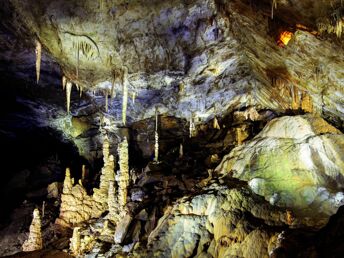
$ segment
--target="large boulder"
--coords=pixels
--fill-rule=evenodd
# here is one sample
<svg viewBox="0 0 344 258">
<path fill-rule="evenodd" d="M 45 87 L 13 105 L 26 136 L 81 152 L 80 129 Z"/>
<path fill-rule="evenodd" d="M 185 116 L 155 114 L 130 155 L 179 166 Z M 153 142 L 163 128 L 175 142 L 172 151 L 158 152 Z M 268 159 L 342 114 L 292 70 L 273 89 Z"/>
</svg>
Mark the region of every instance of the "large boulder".
<svg viewBox="0 0 344 258">
<path fill-rule="evenodd" d="M 228 175 L 246 181 L 253 191 L 262 196 L 272 204 L 289 208 L 296 213 L 309 217 L 327 218 L 336 212 L 339 206 L 344 205 L 344 195 L 343 191 L 344 183 L 344 135 L 321 118 L 310 115 L 302 116 L 287 116 L 275 119 L 268 123 L 264 129 L 254 138 L 245 144 L 237 147 L 224 157 L 221 163 L 216 169 L 217 173 L 224 176 Z"/>
<path fill-rule="evenodd" d="M 159 221 L 157 226 L 148 237 L 148 244 L 145 250 L 139 249 L 134 252 L 134 256 L 143 257 L 256 257 L 268 257 L 278 244 L 278 237 L 282 231 L 290 226 L 303 228 L 308 221 L 294 217 L 293 222 L 288 219 L 288 212 L 284 209 L 272 206 L 261 197 L 255 194 L 239 182 L 226 181 L 221 184 L 213 183 L 196 196 L 179 199 L 175 204 L 167 208 L 164 215 Z M 315 227 L 319 221 L 313 221 Z"/>
</svg>

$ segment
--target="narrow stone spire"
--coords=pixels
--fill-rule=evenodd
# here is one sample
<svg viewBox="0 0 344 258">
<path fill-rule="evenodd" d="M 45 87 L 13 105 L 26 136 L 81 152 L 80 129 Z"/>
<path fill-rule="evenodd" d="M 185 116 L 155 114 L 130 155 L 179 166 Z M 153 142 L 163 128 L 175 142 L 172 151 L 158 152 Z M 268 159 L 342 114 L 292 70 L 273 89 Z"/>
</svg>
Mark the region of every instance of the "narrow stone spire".
<svg viewBox="0 0 344 258">
<path fill-rule="evenodd" d="M 33 217 L 32 222 L 30 226 L 30 231 L 28 239 L 23 243 L 22 247 L 24 252 L 34 251 L 37 250 L 41 250 L 43 247 L 42 241 L 41 226 L 41 221 L 39 211 L 38 209 L 35 209 L 33 213 Z"/>
<path fill-rule="evenodd" d="M 36 46 L 35 50 L 36 58 L 36 76 L 37 84 L 38 84 L 40 77 L 41 60 L 41 56 L 42 48 L 41 44 L 37 39 L 36 42 Z"/>
<path fill-rule="evenodd" d="M 159 162 L 159 142 L 158 125 L 158 110 L 156 107 L 155 114 L 155 147 L 154 158 L 154 162 Z"/>
</svg>

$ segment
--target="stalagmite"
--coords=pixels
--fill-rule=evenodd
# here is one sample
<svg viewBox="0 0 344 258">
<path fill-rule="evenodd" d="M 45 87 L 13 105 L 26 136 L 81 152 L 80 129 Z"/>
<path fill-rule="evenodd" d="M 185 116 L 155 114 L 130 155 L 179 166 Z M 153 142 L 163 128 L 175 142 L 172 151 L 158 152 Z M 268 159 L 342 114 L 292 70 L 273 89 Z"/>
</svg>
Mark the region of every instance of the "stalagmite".
<svg viewBox="0 0 344 258">
<path fill-rule="evenodd" d="M 69 80 L 66 84 L 66 91 L 67 107 L 67 112 L 69 115 L 70 111 L 70 100 L 71 96 L 72 84 Z"/>
<path fill-rule="evenodd" d="M 37 84 L 38 84 L 40 76 L 41 60 L 41 56 L 42 48 L 41 44 L 37 39 L 36 42 L 36 46 L 35 50 L 36 58 L 36 74 Z"/>
<path fill-rule="evenodd" d="M 73 234 L 71 239 L 70 237 L 70 249 L 71 253 L 75 256 L 77 256 L 81 254 L 81 242 L 80 231 L 79 233 L 80 228 L 79 227 L 75 227 L 73 230 Z"/>
<path fill-rule="evenodd" d="M 182 143 L 180 143 L 179 152 L 179 158 L 183 158 L 183 147 Z"/>
<path fill-rule="evenodd" d="M 189 137 L 191 138 L 195 136 L 196 134 L 196 129 L 193 119 L 193 115 L 191 112 L 190 116 L 190 120 L 189 131 Z"/>
<path fill-rule="evenodd" d="M 83 182 L 85 182 L 86 176 L 86 166 L 84 165 L 82 165 L 82 177 L 81 178 Z"/>
<path fill-rule="evenodd" d="M 64 76 L 62 76 L 62 86 L 64 91 L 67 83 L 67 78 Z"/>
<path fill-rule="evenodd" d="M 30 231 L 28 239 L 23 243 L 22 247 L 25 252 L 31 251 L 40 250 L 43 248 L 41 230 L 41 221 L 38 208 L 37 210 L 36 208 L 33 213 L 33 218 L 32 222 L 30 226 Z"/>
<path fill-rule="evenodd" d="M 71 179 L 70 169 L 68 168 L 66 168 L 65 177 L 63 185 L 63 194 L 67 194 L 71 192 L 73 185 L 73 179 Z"/>
<path fill-rule="evenodd" d="M 107 136 L 105 136 L 103 142 L 103 157 L 104 165 L 101 171 L 100 182 L 99 189 L 94 189 L 93 199 L 98 203 L 101 204 L 101 208 L 100 212 L 103 211 L 108 208 L 108 194 L 110 182 L 113 182 L 115 179 L 115 171 L 114 173 L 115 165 L 114 156 L 110 154 L 110 146 L 109 141 Z"/>
<path fill-rule="evenodd" d="M 213 128 L 216 129 L 220 130 L 220 128 L 217 118 L 215 117 L 213 121 Z"/>
<path fill-rule="evenodd" d="M 154 162 L 159 162 L 159 143 L 158 126 L 158 111 L 156 108 L 155 115 L 155 147 L 154 158 Z"/>
<path fill-rule="evenodd" d="M 118 201 L 121 207 L 125 207 L 125 206 L 127 202 L 127 190 L 129 183 L 129 174 L 128 147 L 128 143 L 126 137 L 125 137 L 123 141 L 118 145 L 119 163 L 120 170 L 118 172 L 116 179 L 118 186 Z"/>
<path fill-rule="evenodd" d="M 109 211 L 108 218 L 109 219 L 114 222 L 117 223 L 119 219 L 119 212 L 118 205 L 118 201 L 115 194 L 116 194 L 115 188 L 114 185 L 114 181 L 110 181 L 109 183 L 108 200 L 108 207 Z"/>
</svg>

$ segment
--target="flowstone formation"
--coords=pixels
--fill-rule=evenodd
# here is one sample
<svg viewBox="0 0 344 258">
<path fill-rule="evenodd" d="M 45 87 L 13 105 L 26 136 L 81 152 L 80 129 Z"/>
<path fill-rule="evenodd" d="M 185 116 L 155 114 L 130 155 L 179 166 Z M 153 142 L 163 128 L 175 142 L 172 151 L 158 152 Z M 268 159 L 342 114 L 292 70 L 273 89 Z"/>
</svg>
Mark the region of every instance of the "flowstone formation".
<svg viewBox="0 0 344 258">
<path fill-rule="evenodd" d="M 322 223 L 326 223 L 328 217 L 336 212 L 339 206 L 344 205 L 344 195 L 343 191 L 344 181 L 344 158 L 343 154 L 344 148 L 344 135 L 338 130 L 319 117 L 310 115 L 277 118 L 268 123 L 264 129 L 253 139 L 234 149 L 227 155 L 216 169 L 216 174 L 224 176 L 231 176 L 246 181 L 252 190 L 263 197 L 272 204 L 290 208 L 295 212 L 305 216 L 323 218 Z"/>
<path fill-rule="evenodd" d="M 24 252 L 34 251 L 37 250 L 41 250 L 43 247 L 42 239 L 41 226 L 41 220 L 40 216 L 39 211 L 38 209 L 35 209 L 33 213 L 33 217 L 32 222 L 30 226 L 30 230 L 28 239 L 23 243 L 22 248 Z"/>
<path fill-rule="evenodd" d="M 134 254 L 135 257 L 238 257 L 246 257 L 255 258 L 268 257 L 273 254 L 278 244 L 277 238 L 284 228 L 288 227 L 287 212 L 281 209 L 273 207 L 244 187 L 232 187 L 233 182 L 228 181 L 221 185 L 214 183 L 204 188 L 203 192 L 195 196 L 182 198 L 173 205 L 167 208 L 163 217 L 159 221 L 153 232 L 149 235 L 147 249 L 145 250 L 138 249 Z M 294 220 L 294 227 L 299 227 L 303 225 L 304 221 L 300 220 Z M 312 222 L 316 224 L 316 220 Z"/>
</svg>

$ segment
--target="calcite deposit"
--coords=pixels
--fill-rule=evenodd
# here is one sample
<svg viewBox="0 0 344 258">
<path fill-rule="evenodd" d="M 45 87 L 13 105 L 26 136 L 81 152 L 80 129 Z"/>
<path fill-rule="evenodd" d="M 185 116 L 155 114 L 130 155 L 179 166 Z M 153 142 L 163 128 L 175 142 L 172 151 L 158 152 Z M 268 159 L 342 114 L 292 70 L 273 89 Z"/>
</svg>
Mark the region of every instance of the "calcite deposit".
<svg viewBox="0 0 344 258">
<path fill-rule="evenodd" d="M 344 180 L 343 170 L 344 166 L 344 135 L 338 130 L 319 117 L 310 115 L 288 117 L 287 116 L 270 121 L 266 126 L 255 138 L 232 150 L 229 154 L 225 156 L 221 163 L 216 169 L 216 173 L 223 176 L 232 176 L 248 182 L 249 187 L 256 193 L 263 196 L 271 204 L 290 208 L 307 216 L 314 217 L 328 217 L 336 212 L 339 207 L 344 204 L 344 193 L 342 192 Z"/>
<path fill-rule="evenodd" d="M 43 243 L 41 229 L 41 220 L 40 216 L 39 211 L 38 209 L 34 209 L 33 216 L 30 228 L 28 239 L 23 243 L 22 248 L 24 252 L 28 252 L 43 249 Z"/>
<path fill-rule="evenodd" d="M 342 257 L 344 252 L 344 134 L 344 34 L 344 0 L 149 0 L 2 0 L 0 8 L 0 80 L 1 86 L 0 139 L 2 151 L 0 190 L 0 256 L 14 255 L 25 250 L 34 253 L 20 255 L 35 257 L 196 257 L 200 258 L 247 257 Z M 40 206 L 41 217 L 36 209 L 31 223 L 31 212 Z"/>
</svg>

